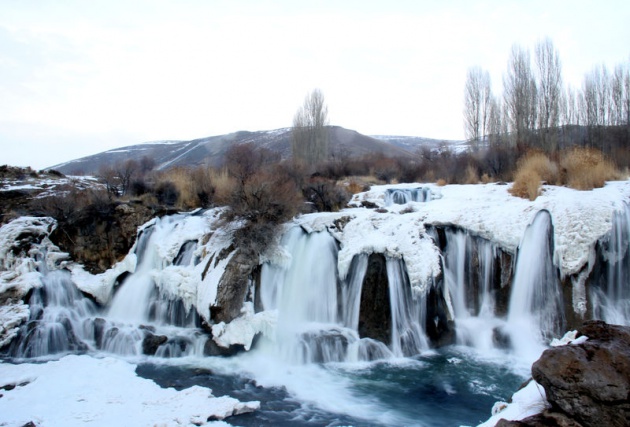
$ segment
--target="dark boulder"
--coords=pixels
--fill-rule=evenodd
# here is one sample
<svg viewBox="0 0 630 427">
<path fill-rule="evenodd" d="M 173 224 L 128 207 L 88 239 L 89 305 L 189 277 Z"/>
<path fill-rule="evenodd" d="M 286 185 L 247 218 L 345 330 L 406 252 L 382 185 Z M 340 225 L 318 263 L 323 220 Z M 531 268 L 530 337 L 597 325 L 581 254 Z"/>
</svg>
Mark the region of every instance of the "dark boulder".
<svg viewBox="0 0 630 427">
<path fill-rule="evenodd" d="M 145 336 L 142 343 L 142 348 L 143 354 L 148 355 L 155 355 L 159 346 L 165 343 L 168 339 L 165 335 L 155 335 L 151 332 L 145 331 Z"/>
<path fill-rule="evenodd" d="M 510 421 L 503 419 L 498 422 L 495 427 L 583 427 L 583 426 L 565 415 L 557 412 L 545 411 L 545 412 L 529 417 L 520 421 Z"/>
<path fill-rule="evenodd" d="M 223 275 L 220 280 L 217 293 L 216 304 L 211 307 L 211 317 L 214 323 L 218 323 L 223 322 L 228 323 L 240 316 L 242 308 L 247 296 L 253 273 L 258 263 L 258 256 L 250 250 L 239 249 L 230 260 Z"/>
<path fill-rule="evenodd" d="M 572 420 L 584 427 L 607 426 L 630 426 L 630 327 L 609 325 L 601 321 L 589 321 L 578 329 L 579 335 L 586 335 L 589 339 L 582 344 L 557 347 L 546 350 L 538 361 L 532 367 L 533 378 L 544 387 L 549 402 L 552 406 L 552 411 L 567 415 Z M 541 424 L 524 424 L 528 425 L 543 425 Z M 544 424 L 548 425 L 563 425 L 561 424 Z"/>
<path fill-rule="evenodd" d="M 220 346 L 210 337 L 206 342 L 204 346 L 204 355 L 209 356 L 230 357 L 236 355 L 240 353 L 245 352 L 245 347 L 241 344 L 233 344 L 228 347 L 224 347 Z"/>
<path fill-rule="evenodd" d="M 362 288 L 360 304 L 360 309 L 358 329 L 360 338 L 371 338 L 389 344 L 391 340 L 391 309 L 389 291 L 389 286 L 386 265 L 386 257 L 382 254 L 374 253 L 369 255 L 367 269 Z"/>
</svg>

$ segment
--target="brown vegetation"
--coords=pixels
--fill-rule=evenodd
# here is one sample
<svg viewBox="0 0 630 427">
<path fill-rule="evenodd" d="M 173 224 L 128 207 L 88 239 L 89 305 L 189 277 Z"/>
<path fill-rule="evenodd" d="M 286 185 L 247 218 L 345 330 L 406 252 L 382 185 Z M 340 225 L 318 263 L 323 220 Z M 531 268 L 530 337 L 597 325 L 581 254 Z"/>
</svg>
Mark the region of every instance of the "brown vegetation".
<svg viewBox="0 0 630 427">
<path fill-rule="evenodd" d="M 598 150 L 586 148 L 575 148 L 567 152 L 561 156 L 560 164 L 562 169 L 563 175 L 565 175 L 564 182 L 569 187 L 580 190 L 589 190 L 596 188 L 603 187 L 607 180 L 619 179 L 620 175 L 611 161 L 610 161 Z"/>
<path fill-rule="evenodd" d="M 590 148 L 581 148 L 578 147 L 558 153 L 559 162 L 553 161 L 546 155 L 539 151 L 530 152 L 518 162 L 518 167 L 514 175 L 514 183 L 509 192 L 515 196 L 535 200 L 539 194 L 542 183 L 558 185 L 565 185 L 576 190 L 588 190 L 605 186 L 605 181 L 619 178 L 620 174 L 612 163 L 600 151 Z"/>
</svg>

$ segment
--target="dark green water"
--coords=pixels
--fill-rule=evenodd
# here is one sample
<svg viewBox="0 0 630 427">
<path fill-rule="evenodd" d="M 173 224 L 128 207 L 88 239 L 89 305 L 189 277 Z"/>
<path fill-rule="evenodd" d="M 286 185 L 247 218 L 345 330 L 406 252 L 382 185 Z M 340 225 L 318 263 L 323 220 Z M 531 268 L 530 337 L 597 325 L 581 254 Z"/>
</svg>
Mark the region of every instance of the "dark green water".
<svg viewBox="0 0 630 427">
<path fill-rule="evenodd" d="M 261 409 L 253 413 L 230 418 L 225 421 L 238 426 L 436 426 L 473 426 L 489 418 L 492 405 L 499 400 L 507 400 L 524 381 L 524 372 L 515 372 L 514 365 L 507 359 L 483 359 L 466 349 L 449 348 L 411 359 L 358 365 L 336 364 L 287 368 L 287 378 L 277 378 L 277 385 L 268 385 L 269 378 L 256 381 L 257 373 L 229 372 L 235 367 L 222 360 L 204 361 L 204 367 L 195 366 L 194 362 L 181 365 L 143 364 L 138 366 L 137 373 L 165 387 L 186 388 L 195 384 L 213 389 L 214 396 L 229 395 L 242 401 L 261 400 Z M 288 386 L 280 385 L 284 380 Z"/>
</svg>

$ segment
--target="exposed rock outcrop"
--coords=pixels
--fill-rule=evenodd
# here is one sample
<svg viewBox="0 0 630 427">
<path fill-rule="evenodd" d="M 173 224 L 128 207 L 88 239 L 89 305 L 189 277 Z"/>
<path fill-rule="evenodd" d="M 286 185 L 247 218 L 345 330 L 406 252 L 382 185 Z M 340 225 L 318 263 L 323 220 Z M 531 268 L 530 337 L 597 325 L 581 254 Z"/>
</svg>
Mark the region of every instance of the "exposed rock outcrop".
<svg viewBox="0 0 630 427">
<path fill-rule="evenodd" d="M 140 203 L 125 203 L 116 205 L 112 204 L 98 208 L 92 207 L 71 220 L 59 222 L 57 229 L 51 234 L 50 239 L 63 250 L 69 253 L 73 260 L 84 265 L 85 269 L 93 274 L 98 274 L 110 268 L 127 254 L 135 241 L 138 227 L 158 215 L 168 213 L 164 211 L 158 212 L 154 209 Z"/>
<path fill-rule="evenodd" d="M 503 422 L 502 426 L 538 426 L 545 425 L 594 427 L 599 426 L 618 427 L 630 425 L 630 327 L 609 325 L 601 321 L 588 321 L 578 329 L 578 335 L 585 335 L 589 339 L 580 344 L 557 347 L 546 350 L 538 361 L 532 367 L 533 378 L 544 387 L 551 409 L 541 414 L 516 422 Z"/>
<path fill-rule="evenodd" d="M 361 296 L 359 320 L 358 331 L 361 338 L 368 337 L 389 344 L 391 340 L 391 310 L 389 292 L 389 288 L 386 265 L 386 259 L 384 255 L 374 253 L 369 255 L 367 269 L 363 284 Z"/>
<path fill-rule="evenodd" d="M 258 257 L 254 252 L 240 248 L 230 260 L 220 281 L 217 292 L 216 304 L 211 307 L 211 318 L 216 323 L 224 322 L 229 323 L 240 315 L 250 287 L 253 284 L 252 277 L 258 265 L 259 261 Z"/>
</svg>

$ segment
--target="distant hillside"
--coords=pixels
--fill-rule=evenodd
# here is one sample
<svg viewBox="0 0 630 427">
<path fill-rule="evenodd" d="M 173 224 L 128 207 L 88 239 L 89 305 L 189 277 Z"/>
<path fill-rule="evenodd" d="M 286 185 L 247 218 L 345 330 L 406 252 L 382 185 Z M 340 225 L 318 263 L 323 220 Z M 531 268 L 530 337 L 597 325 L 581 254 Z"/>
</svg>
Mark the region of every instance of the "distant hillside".
<svg viewBox="0 0 630 427">
<path fill-rule="evenodd" d="M 187 141 L 165 141 L 144 143 L 118 148 L 50 167 L 65 174 L 95 174 L 104 166 L 110 166 L 123 162 L 128 159 L 138 160 L 146 156 L 154 160 L 158 170 L 179 166 L 188 167 L 202 165 L 217 166 L 221 164 L 225 153 L 233 145 L 251 143 L 278 153 L 283 159 L 290 158 L 291 128 L 284 128 L 276 130 L 251 132 L 242 131 L 225 135 L 214 136 Z M 341 127 L 331 126 L 329 130 L 330 134 L 330 147 L 333 152 L 341 152 L 352 157 L 356 157 L 371 153 L 380 153 L 392 157 L 407 157 L 414 156 L 419 146 L 428 145 L 434 148 L 442 141 L 423 138 L 390 136 L 384 137 L 367 136 Z"/>
</svg>

